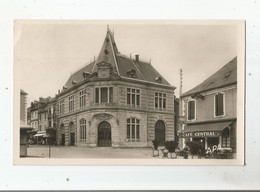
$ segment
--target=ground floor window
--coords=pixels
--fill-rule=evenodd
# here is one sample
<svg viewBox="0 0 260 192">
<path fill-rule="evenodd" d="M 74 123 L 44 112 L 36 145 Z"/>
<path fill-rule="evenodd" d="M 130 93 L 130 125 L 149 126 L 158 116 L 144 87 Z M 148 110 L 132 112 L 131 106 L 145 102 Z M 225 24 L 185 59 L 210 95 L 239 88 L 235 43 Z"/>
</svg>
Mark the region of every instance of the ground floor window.
<svg viewBox="0 0 260 192">
<path fill-rule="evenodd" d="M 229 132 L 229 128 L 225 128 L 222 132 L 222 147 L 225 148 L 229 148 L 230 146 L 230 139 Z"/>
<path fill-rule="evenodd" d="M 80 140 L 86 140 L 86 120 L 85 119 L 81 119 L 80 122 Z"/>
<path fill-rule="evenodd" d="M 140 120 L 136 118 L 131 118 L 127 119 L 127 137 L 128 141 L 138 141 L 140 138 Z"/>
</svg>

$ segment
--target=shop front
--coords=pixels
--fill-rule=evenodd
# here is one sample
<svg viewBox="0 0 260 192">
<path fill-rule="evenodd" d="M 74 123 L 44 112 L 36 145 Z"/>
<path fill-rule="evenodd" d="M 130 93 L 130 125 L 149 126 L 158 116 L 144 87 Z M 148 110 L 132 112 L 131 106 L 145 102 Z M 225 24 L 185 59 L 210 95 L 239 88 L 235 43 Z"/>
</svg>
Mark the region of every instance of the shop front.
<svg viewBox="0 0 260 192">
<path fill-rule="evenodd" d="M 187 141 L 195 141 L 199 142 L 204 146 L 205 150 L 209 149 L 210 148 L 212 150 L 218 148 L 232 148 L 232 145 L 233 146 L 231 142 L 233 137 L 235 137 L 235 133 L 233 124 L 235 124 L 231 121 L 226 122 L 205 123 L 201 124 L 186 124 L 185 129 L 179 132 L 179 137 L 184 138 L 186 142 Z"/>
</svg>

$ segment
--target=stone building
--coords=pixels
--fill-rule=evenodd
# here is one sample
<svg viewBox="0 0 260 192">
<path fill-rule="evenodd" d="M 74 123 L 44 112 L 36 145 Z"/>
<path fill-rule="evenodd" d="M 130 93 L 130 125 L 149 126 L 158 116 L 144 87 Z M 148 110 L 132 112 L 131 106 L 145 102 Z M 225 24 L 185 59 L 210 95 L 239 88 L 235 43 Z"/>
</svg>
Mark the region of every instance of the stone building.
<svg viewBox="0 0 260 192">
<path fill-rule="evenodd" d="M 99 55 L 96 60 L 90 63 L 71 75 L 57 96 L 58 123 L 57 138 L 58 145 L 71 145 L 91 147 L 103 146 L 122 147 L 143 147 L 152 145 L 152 140 L 157 139 L 162 145 L 164 141 L 170 140 L 174 140 L 175 133 L 174 106 L 174 93 L 175 87 L 170 85 L 153 67 L 152 64 L 142 61 L 137 54 L 134 59 L 127 57 L 119 52 L 113 35 L 109 29 L 108 30 Z"/>
<path fill-rule="evenodd" d="M 181 95 L 182 113 L 183 118 L 182 130 L 180 130 L 179 135 L 182 139 L 182 141 L 192 140 L 201 142 L 206 149 L 216 146 L 223 148 L 232 148 L 234 153 L 236 150 L 236 129 L 237 107 L 237 59 L 236 57 L 196 87 L 186 92 Z"/>
<path fill-rule="evenodd" d="M 31 125 L 32 128 L 33 126 L 33 131 L 37 132 L 39 129 L 38 113 L 39 107 L 39 102 L 37 101 L 33 101 L 32 103 L 31 101 L 31 106 L 27 109 L 28 113 L 27 112 L 28 116 L 28 120 L 27 121 L 29 125 Z"/>
</svg>

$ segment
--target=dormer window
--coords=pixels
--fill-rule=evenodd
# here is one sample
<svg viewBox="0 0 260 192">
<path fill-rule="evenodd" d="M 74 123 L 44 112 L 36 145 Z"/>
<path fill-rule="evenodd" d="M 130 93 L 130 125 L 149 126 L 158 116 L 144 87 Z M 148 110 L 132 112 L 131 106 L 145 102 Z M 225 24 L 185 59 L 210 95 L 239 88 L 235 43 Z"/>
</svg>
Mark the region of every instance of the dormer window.
<svg viewBox="0 0 260 192">
<path fill-rule="evenodd" d="M 133 69 L 129 70 L 127 73 L 128 77 L 133 78 L 137 77 L 136 76 L 136 71 Z"/>
<path fill-rule="evenodd" d="M 84 80 L 91 74 L 89 73 L 84 71 L 83 74 L 83 78 Z"/>
<path fill-rule="evenodd" d="M 67 86 L 63 86 L 63 90 L 67 89 L 69 87 Z"/>
<path fill-rule="evenodd" d="M 162 83 L 162 78 L 160 77 L 156 77 L 155 80 L 157 83 Z"/>
<path fill-rule="evenodd" d="M 73 79 L 72 84 L 73 85 L 77 84 L 77 81 L 74 81 Z"/>
</svg>

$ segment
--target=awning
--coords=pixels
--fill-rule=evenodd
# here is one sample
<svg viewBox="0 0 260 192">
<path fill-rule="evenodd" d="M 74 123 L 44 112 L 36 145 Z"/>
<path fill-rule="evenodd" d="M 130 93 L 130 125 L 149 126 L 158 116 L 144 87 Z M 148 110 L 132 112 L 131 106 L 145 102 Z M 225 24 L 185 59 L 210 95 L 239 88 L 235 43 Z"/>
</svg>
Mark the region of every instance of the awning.
<svg viewBox="0 0 260 192">
<path fill-rule="evenodd" d="M 37 137 L 41 136 L 46 137 L 46 131 L 38 131 L 37 134 L 33 135 L 36 137 Z"/>
<path fill-rule="evenodd" d="M 217 137 L 219 136 L 221 131 L 226 128 L 230 126 L 233 121 L 229 121 L 227 122 L 222 122 L 210 123 L 202 124 L 186 125 L 185 130 L 179 132 L 179 136 L 182 137 Z"/>
</svg>

